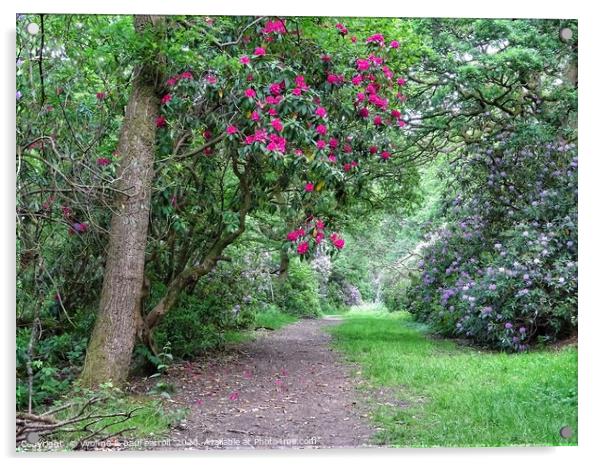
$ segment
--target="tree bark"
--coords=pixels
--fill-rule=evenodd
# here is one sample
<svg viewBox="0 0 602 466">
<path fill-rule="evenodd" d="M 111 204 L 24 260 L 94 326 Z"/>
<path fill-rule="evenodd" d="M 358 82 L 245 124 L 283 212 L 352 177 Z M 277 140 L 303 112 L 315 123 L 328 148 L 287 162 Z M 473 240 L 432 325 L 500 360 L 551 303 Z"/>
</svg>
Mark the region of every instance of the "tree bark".
<svg viewBox="0 0 602 466">
<path fill-rule="evenodd" d="M 137 331 L 141 321 L 140 308 L 144 278 L 145 252 L 147 240 L 155 150 L 156 120 L 159 113 L 159 99 L 155 85 L 160 80 L 158 68 L 159 56 L 156 61 L 139 66 L 132 87 L 118 144 L 121 161 L 118 171 L 119 188 L 128 195 L 118 195 L 111 223 L 108 251 L 99 311 L 87 350 L 81 381 L 83 386 L 94 387 L 109 380 L 116 386 L 122 385 L 128 374 Z M 161 18 L 146 16 L 134 16 L 134 23 L 137 33 L 141 35 L 146 28 L 153 28 L 156 33 Z"/>
<path fill-rule="evenodd" d="M 288 252 L 284 250 L 280 250 L 280 264 L 278 274 L 278 278 L 280 282 L 285 282 L 288 275 L 288 271 L 290 259 L 289 260 Z"/>
</svg>

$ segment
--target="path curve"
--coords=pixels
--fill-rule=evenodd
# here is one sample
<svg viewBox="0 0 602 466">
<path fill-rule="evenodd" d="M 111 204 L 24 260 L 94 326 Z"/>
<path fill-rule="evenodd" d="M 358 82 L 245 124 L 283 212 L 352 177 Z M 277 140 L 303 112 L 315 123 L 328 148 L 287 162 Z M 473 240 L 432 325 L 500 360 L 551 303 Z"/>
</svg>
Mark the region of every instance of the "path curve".
<svg viewBox="0 0 602 466">
<path fill-rule="evenodd" d="M 190 414 L 170 435 L 179 448 L 192 449 L 319 448 L 352 447 L 369 446 L 374 429 L 370 424 L 366 405 L 356 387 L 359 382 L 355 376 L 355 369 L 343 361 L 341 355 L 330 347 L 331 336 L 325 327 L 340 324 L 340 318 L 332 317 L 312 320 L 305 319 L 276 331 L 257 332 L 255 340 L 238 345 L 234 350 L 214 360 L 189 363 L 171 368 L 169 378 L 176 386 L 175 403 L 190 407 Z"/>
</svg>

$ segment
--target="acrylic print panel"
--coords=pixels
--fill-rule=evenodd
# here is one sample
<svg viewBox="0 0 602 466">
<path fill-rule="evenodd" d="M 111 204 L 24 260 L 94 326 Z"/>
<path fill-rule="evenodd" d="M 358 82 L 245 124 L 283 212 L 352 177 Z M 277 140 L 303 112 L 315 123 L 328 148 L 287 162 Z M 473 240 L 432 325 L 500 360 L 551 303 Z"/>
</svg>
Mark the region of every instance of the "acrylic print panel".
<svg viewBox="0 0 602 466">
<path fill-rule="evenodd" d="M 273 449 L 379 447 L 577 445 L 577 20 L 99 15 L 20 14 L 16 22 L 17 301 L 16 436 L 17 451 Z"/>
</svg>

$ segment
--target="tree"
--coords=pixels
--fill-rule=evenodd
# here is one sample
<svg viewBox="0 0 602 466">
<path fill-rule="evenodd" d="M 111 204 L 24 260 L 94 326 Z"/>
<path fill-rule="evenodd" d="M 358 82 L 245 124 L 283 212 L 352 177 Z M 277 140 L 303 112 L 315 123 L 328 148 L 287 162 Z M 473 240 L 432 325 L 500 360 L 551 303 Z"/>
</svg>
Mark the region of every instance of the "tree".
<svg viewBox="0 0 602 466">
<path fill-rule="evenodd" d="M 413 169 L 405 160 L 389 160 L 391 148 L 403 134 L 403 113 L 393 106 L 403 105 L 403 95 L 400 90 L 405 82 L 400 76 L 406 54 L 395 41 L 387 42 L 382 34 L 369 35 L 361 45 L 350 41 L 339 27 L 331 26 L 331 33 L 340 36 L 339 57 L 333 58 L 311 36 L 303 35 L 301 27 L 321 20 L 231 18 L 209 26 L 211 36 L 201 18 L 174 19 L 172 34 L 177 45 L 188 49 L 192 37 L 177 34 L 183 24 L 188 30 L 203 30 L 201 38 L 194 36 L 198 44 L 205 44 L 203 62 L 198 68 L 182 72 L 176 56 L 172 65 L 177 72 L 167 79 L 159 146 L 165 155 L 162 180 L 167 183 L 186 170 L 191 183 L 180 183 L 174 195 L 162 197 L 163 211 L 153 221 L 152 257 L 157 259 L 167 252 L 176 259 L 165 275 L 167 291 L 146 314 L 145 324 L 151 331 L 176 302 L 181 292 L 213 269 L 227 247 L 245 231 L 247 215 L 253 212 L 278 213 L 283 223 L 295 230 L 281 233 L 281 241 L 288 238 L 283 256 L 282 274 L 286 273 L 286 257 L 289 252 L 307 257 L 326 236 L 325 230 L 344 223 L 346 208 L 363 203 L 374 208 L 377 200 L 411 198 Z M 344 242 L 334 230 L 329 236 L 334 250 L 343 247 Z M 170 251 L 165 251 L 164 235 L 158 227 L 162 224 L 169 230 Z M 233 37 L 237 39 L 222 43 L 215 37 Z M 172 224 L 183 230 L 179 235 Z"/>
<path fill-rule="evenodd" d="M 123 193 L 116 197 L 109 238 L 109 244 L 99 310 L 88 348 L 81 380 L 83 385 L 93 386 L 108 380 L 120 385 L 126 378 L 129 371 L 131 355 L 141 323 L 141 300 L 144 275 L 145 255 L 151 198 L 155 152 L 156 121 L 159 115 L 159 98 L 156 85 L 161 79 L 160 70 L 156 62 L 162 58 L 156 56 L 149 58 L 137 68 L 121 131 L 118 148 L 121 157 L 118 174 L 118 186 Z M 135 29 L 141 37 L 147 35 L 152 30 L 152 36 L 159 40 L 163 19 L 149 16 L 136 16 L 134 20 Z"/>
</svg>

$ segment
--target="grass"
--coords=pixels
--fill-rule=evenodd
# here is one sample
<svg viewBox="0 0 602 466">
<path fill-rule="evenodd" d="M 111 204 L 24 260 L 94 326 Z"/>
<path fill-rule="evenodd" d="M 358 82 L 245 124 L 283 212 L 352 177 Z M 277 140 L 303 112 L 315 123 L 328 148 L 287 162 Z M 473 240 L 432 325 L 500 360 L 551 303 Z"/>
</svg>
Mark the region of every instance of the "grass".
<svg viewBox="0 0 602 466">
<path fill-rule="evenodd" d="M 90 425 L 90 431 L 99 430 L 100 426 L 105 426 L 104 432 L 88 442 L 93 442 L 109 435 L 119 435 L 119 438 L 152 440 L 159 441 L 168 437 L 172 427 L 185 417 L 187 409 L 166 409 L 163 400 L 141 395 L 124 395 L 121 391 L 111 388 L 104 388 L 97 393 L 86 391 L 82 393 L 76 391 L 64 399 L 57 401 L 57 406 L 67 403 L 73 403 L 70 407 L 57 413 L 56 420 L 66 420 L 81 414 L 82 407 L 93 397 L 99 397 L 103 399 L 89 407 L 83 414 L 100 415 L 110 415 L 135 411 L 131 417 L 122 422 L 116 423 L 121 418 L 117 417 L 100 420 L 97 424 L 91 425 L 91 419 L 83 420 L 68 426 L 76 432 L 60 432 L 52 434 L 45 439 L 46 443 L 18 446 L 17 451 L 24 451 L 71 450 L 77 442 L 82 441 L 88 434 L 82 430 L 86 425 Z"/>
<path fill-rule="evenodd" d="M 493 353 L 459 346 L 453 341 L 428 338 L 425 327 L 413 321 L 408 313 L 364 312 L 351 311 L 342 324 L 332 328 L 336 346 L 362 367 L 362 373 L 371 387 L 390 387 L 397 399 L 409 405 L 402 408 L 374 403 L 374 421 L 380 428 L 376 439 L 379 443 L 395 446 L 429 447 L 436 446 L 577 445 L 577 348 L 569 347 L 553 350 L 542 350 L 519 354 Z M 560 437 L 559 432 L 563 426 L 570 426 L 574 435 L 567 440 Z"/>
<path fill-rule="evenodd" d="M 257 314 L 255 320 L 255 327 L 257 328 L 262 327 L 274 330 L 278 329 L 298 321 L 297 317 L 287 314 L 282 313 L 281 311 L 276 308 L 269 308 L 264 311 Z"/>
<path fill-rule="evenodd" d="M 297 317 L 282 312 L 277 308 L 271 307 L 256 314 L 254 324 L 251 330 L 229 330 L 224 332 L 224 342 L 230 344 L 236 344 L 245 342 L 253 339 L 253 330 L 260 328 L 266 328 L 272 330 L 277 330 L 287 325 L 289 325 L 298 321 Z"/>
</svg>

